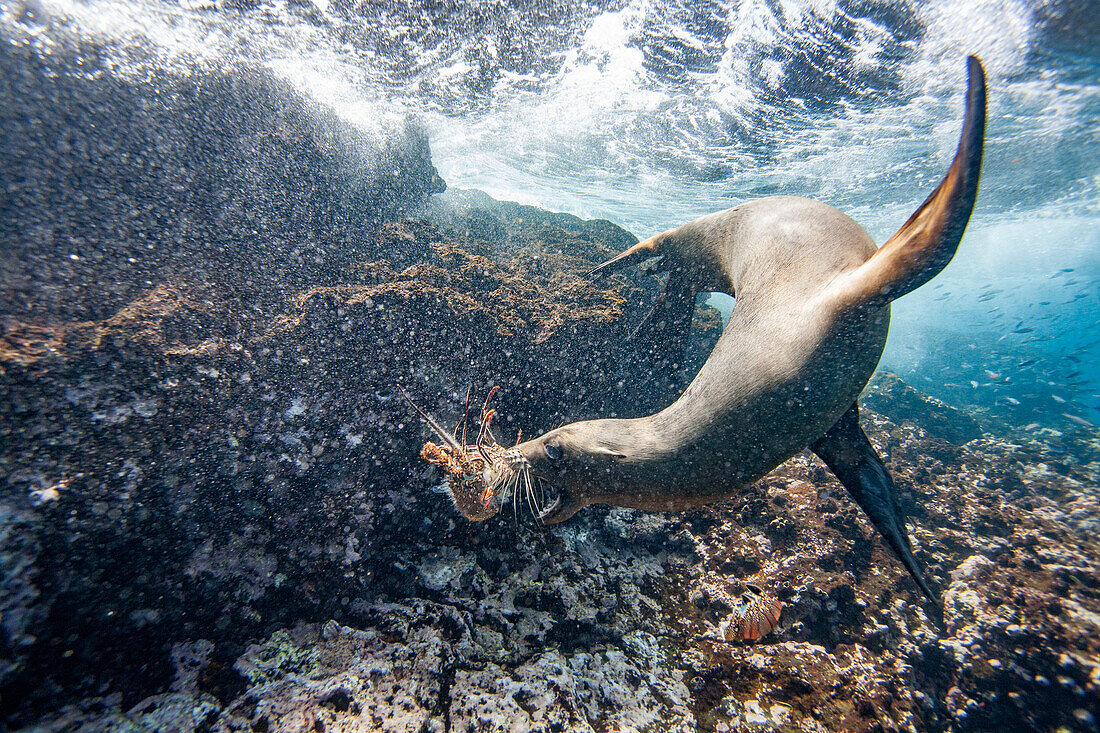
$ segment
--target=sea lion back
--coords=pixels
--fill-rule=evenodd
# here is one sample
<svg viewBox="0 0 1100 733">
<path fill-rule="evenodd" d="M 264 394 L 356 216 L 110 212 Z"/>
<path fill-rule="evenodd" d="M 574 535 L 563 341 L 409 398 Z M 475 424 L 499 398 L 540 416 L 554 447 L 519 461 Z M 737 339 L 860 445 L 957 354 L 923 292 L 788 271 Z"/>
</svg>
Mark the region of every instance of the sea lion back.
<svg viewBox="0 0 1100 733">
<path fill-rule="evenodd" d="M 776 196 L 751 201 L 729 210 L 685 225 L 684 229 L 698 237 L 705 227 L 704 236 L 728 277 L 730 287 L 736 297 L 761 297 L 771 293 L 784 297 L 797 293 L 800 298 L 805 298 L 808 290 L 823 287 L 840 272 L 859 267 L 875 253 L 876 245 L 866 230 L 846 214 L 824 203 L 793 196 Z"/>
</svg>

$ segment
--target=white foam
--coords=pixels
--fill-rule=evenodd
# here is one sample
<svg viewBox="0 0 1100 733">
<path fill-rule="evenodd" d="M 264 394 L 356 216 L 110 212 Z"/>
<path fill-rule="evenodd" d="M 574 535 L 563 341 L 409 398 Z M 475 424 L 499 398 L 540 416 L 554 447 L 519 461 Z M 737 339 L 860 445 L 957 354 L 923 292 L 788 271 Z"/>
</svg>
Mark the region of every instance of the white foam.
<svg viewBox="0 0 1100 733">
<path fill-rule="evenodd" d="M 525 69 L 500 61 L 507 37 L 489 25 L 466 37 L 447 37 L 417 46 L 431 18 L 384 10 L 372 32 L 398 45 L 411 66 L 407 82 L 388 79 L 390 59 L 357 35 L 369 18 L 341 15 L 349 9 L 320 0 L 311 9 L 272 0 L 246 12 L 130 0 L 40 0 L 47 12 L 70 16 L 88 32 L 122 39 L 146 36 L 158 52 L 151 61 L 119 57 L 120 72 L 141 75 L 141 63 L 241 60 L 264 64 L 356 124 L 371 130 L 411 112 L 429 123 L 436 165 L 451 184 L 580 214 L 602 216 L 649 230 L 762 193 L 785 192 L 819 197 L 861 215 L 881 211 L 900 215 L 923 197 L 950 160 L 957 138 L 965 79 L 962 56 L 977 51 L 989 71 L 990 106 L 986 165 L 979 211 L 1096 212 L 1097 174 L 1085 162 L 1098 146 L 1085 132 L 1099 123 L 1100 85 L 1029 69 L 1040 35 L 1036 24 L 1041 0 L 938 0 L 901 7 L 923 26 L 902 64 L 882 57 L 887 44 L 896 43 L 884 20 L 858 17 L 834 0 L 723 0 L 704 9 L 644 0 L 630 0 L 618 10 L 594 14 L 571 45 L 546 47 L 547 66 Z M 791 98 L 797 49 L 821 50 L 831 43 L 815 71 L 851 93 L 823 109 L 821 100 Z M 464 114 L 426 94 L 452 94 L 460 109 L 467 82 L 487 69 L 487 95 Z M 861 98 L 863 81 L 885 64 L 894 64 L 902 91 L 880 90 L 871 105 Z M 691 51 L 694 60 L 677 75 L 661 71 L 662 58 L 645 49 L 665 42 Z M 570 38 L 521 24 L 511 9 L 512 33 L 545 33 L 547 38 Z M 725 37 L 700 31 L 699 12 L 711 13 L 705 27 L 726 26 Z M 730 171 L 729 179 L 704 182 L 713 166 Z"/>
</svg>

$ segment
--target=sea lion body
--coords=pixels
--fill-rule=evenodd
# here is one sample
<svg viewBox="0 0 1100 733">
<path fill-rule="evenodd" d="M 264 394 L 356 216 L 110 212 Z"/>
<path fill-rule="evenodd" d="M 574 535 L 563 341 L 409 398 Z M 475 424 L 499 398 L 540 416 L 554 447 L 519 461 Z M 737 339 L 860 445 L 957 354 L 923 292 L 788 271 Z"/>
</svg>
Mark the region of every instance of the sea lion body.
<svg viewBox="0 0 1100 733">
<path fill-rule="evenodd" d="M 588 504 L 599 503 L 655 511 L 681 510 L 729 497 L 807 447 L 831 469 L 904 565 L 926 597 L 936 599 L 916 564 L 890 474 L 859 425 L 856 399 L 877 366 L 887 338 L 891 301 L 927 282 L 946 266 L 958 247 L 976 199 L 984 140 L 986 79 L 979 61 L 970 56 L 965 117 L 956 156 L 940 185 L 880 249 L 860 225 L 830 205 L 787 195 L 761 199 L 698 219 L 637 243 L 588 274 L 611 271 L 652 256 L 668 274 L 665 290 L 643 325 L 652 346 L 682 354 L 697 291 L 721 291 L 735 296 L 735 306 L 722 336 L 694 379 L 673 405 L 641 418 L 587 420 L 566 425 L 508 449 L 495 450 L 488 427 L 494 413 L 485 404 L 477 446 L 464 446 L 409 400 L 443 444 L 426 446 L 428 458 L 449 470 L 456 507 L 468 518 L 478 522 L 497 513 L 505 500 L 522 491 L 531 501 L 533 476 L 555 488 L 558 496 L 538 517 L 546 524 L 564 521 Z"/>
<path fill-rule="evenodd" d="M 709 281 L 709 290 L 730 293 L 737 301 L 722 337 L 690 385 L 672 405 L 650 416 L 633 419 L 601 419 L 572 423 L 519 446 L 532 463 L 545 464 L 539 449 L 547 443 L 561 445 L 566 455 L 593 454 L 579 470 L 588 480 L 570 481 L 570 510 L 595 502 L 655 511 L 679 510 L 727 498 L 803 449 L 835 423 L 857 397 L 876 367 L 887 338 L 889 305 L 869 311 L 841 309 L 825 289 L 839 274 L 860 267 L 878 250 L 871 237 L 851 218 L 826 204 L 802 198 L 781 196 L 762 199 L 698 219 L 664 234 L 664 254 L 679 262 L 690 261 L 699 281 Z M 544 518 L 552 522 L 567 518 L 561 513 Z"/>
<path fill-rule="evenodd" d="M 859 426 L 856 399 L 877 366 L 886 340 L 892 300 L 920 286 L 944 268 L 955 253 L 976 199 L 984 138 L 985 82 L 981 64 L 970 56 L 965 118 L 956 157 L 942 182 L 898 231 L 879 249 L 860 224 L 826 204 L 796 197 L 770 197 L 703 217 L 638 243 L 592 272 L 610 271 L 647 257 L 658 257 L 669 275 L 665 291 L 651 315 L 654 324 L 674 324 L 672 330 L 653 328 L 655 334 L 686 333 L 697 291 L 722 291 L 733 295 L 736 303 L 722 337 L 690 385 L 672 405 L 646 418 L 583 420 L 551 431 L 512 449 L 513 460 L 556 488 L 559 496 L 539 517 L 545 524 L 563 521 L 588 504 L 599 503 L 649 510 L 680 510 L 728 497 L 808 446 L 826 463 L 876 526 L 927 597 L 935 598 L 916 565 L 890 474 Z"/>
</svg>

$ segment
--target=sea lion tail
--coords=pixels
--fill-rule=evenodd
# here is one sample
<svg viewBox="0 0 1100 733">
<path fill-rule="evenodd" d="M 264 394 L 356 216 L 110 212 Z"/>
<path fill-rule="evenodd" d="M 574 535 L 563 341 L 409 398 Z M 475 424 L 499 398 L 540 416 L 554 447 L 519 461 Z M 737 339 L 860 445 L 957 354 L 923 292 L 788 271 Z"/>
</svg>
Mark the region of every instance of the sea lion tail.
<svg viewBox="0 0 1100 733">
<path fill-rule="evenodd" d="M 986 87 L 983 67 L 976 57 L 968 56 L 968 88 L 965 105 L 965 117 L 958 147 L 952 165 L 939 185 L 902 227 L 866 262 L 842 283 L 838 282 L 845 299 L 855 304 L 885 304 L 919 287 L 940 272 L 953 257 L 969 219 L 976 199 L 983 149 L 986 107 Z"/>
</svg>

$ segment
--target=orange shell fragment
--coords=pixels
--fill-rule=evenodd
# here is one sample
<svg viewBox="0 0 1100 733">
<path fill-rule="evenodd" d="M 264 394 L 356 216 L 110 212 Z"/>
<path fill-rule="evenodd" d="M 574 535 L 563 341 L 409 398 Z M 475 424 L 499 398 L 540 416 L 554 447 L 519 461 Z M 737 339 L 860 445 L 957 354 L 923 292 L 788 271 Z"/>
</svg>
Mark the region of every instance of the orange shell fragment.
<svg viewBox="0 0 1100 733">
<path fill-rule="evenodd" d="M 724 634 L 726 640 L 756 641 L 772 631 L 777 626 L 780 619 L 782 608 L 782 603 L 776 599 L 765 595 L 758 597 L 742 608 L 733 613 Z"/>
</svg>

